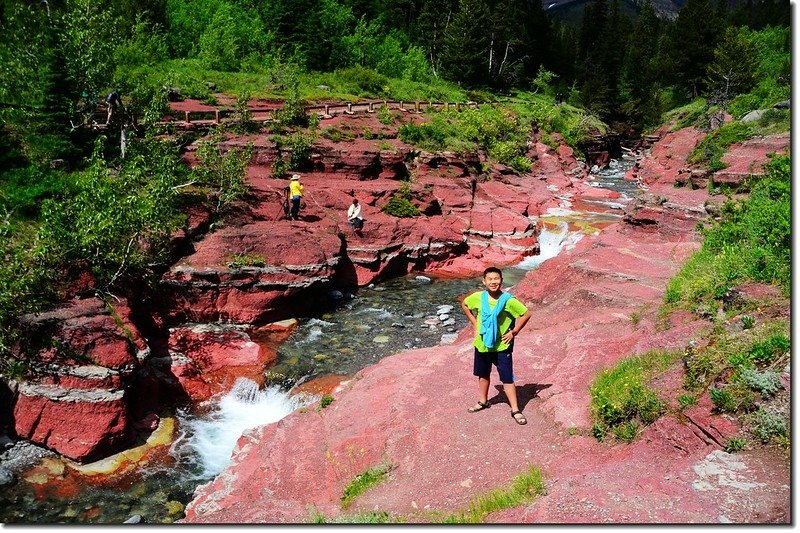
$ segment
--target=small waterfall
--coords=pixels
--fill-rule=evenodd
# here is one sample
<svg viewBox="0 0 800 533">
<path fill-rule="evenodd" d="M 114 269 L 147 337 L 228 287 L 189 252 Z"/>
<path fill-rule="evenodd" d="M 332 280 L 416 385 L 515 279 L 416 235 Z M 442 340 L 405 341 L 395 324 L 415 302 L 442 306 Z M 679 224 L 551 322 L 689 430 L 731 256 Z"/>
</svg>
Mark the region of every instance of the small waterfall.
<svg viewBox="0 0 800 533">
<path fill-rule="evenodd" d="M 533 270 L 547 260 L 557 256 L 562 249 L 571 247 L 580 240 L 584 235 L 580 232 L 570 232 L 566 222 L 560 222 L 556 228 L 552 229 L 547 227 L 543 228 L 539 236 L 540 254 L 528 257 L 514 267 L 525 270 Z"/>
<path fill-rule="evenodd" d="M 172 452 L 182 462 L 191 462 L 190 468 L 198 480 L 208 480 L 223 470 L 230 461 L 231 454 L 239 437 L 248 429 L 280 420 L 296 409 L 312 403 L 316 398 L 298 394 L 291 396 L 277 386 L 271 386 L 261 391 L 256 383 L 246 378 L 238 378 L 230 392 L 223 396 L 211 410 L 199 415 L 179 414 L 179 421 L 184 433 L 173 445 Z"/>
</svg>

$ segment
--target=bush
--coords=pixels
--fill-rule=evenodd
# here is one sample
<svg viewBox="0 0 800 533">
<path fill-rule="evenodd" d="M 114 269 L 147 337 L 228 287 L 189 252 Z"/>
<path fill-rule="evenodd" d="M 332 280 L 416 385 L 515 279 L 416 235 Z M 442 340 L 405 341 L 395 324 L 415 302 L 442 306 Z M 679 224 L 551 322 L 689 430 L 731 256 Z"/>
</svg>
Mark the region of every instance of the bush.
<svg viewBox="0 0 800 533">
<path fill-rule="evenodd" d="M 654 350 L 641 355 L 623 360 L 614 368 L 602 371 L 590 388 L 592 413 L 595 424 L 593 432 L 597 438 L 602 439 L 610 429 L 620 438 L 625 439 L 638 433 L 637 419 L 644 426 L 651 424 L 664 412 L 665 408 L 654 391 L 645 386 L 646 382 L 665 370 L 679 357 L 679 353 Z"/>
<path fill-rule="evenodd" d="M 402 218 L 415 217 L 420 215 L 421 213 L 417 207 L 410 200 L 398 195 L 393 195 L 387 203 L 381 209 L 381 211 L 392 216 Z"/>
<path fill-rule="evenodd" d="M 733 437 L 728 440 L 724 448 L 727 453 L 735 453 L 741 451 L 745 448 L 746 442 L 743 438 Z"/>
<path fill-rule="evenodd" d="M 768 442 L 774 437 L 784 437 L 788 436 L 788 430 L 786 424 L 782 418 L 777 414 L 760 408 L 751 418 L 751 432 L 764 443 Z"/>
<path fill-rule="evenodd" d="M 346 69 L 338 70 L 335 73 L 342 81 L 346 86 L 347 91 L 358 96 L 377 96 L 383 94 L 384 90 L 388 83 L 387 77 L 373 70 L 357 65 Z"/>
<path fill-rule="evenodd" d="M 751 368 L 744 367 L 739 369 L 739 376 L 751 389 L 761 394 L 762 398 L 766 399 L 772 396 L 783 387 L 780 380 L 779 374 L 774 370 L 769 369 L 762 372 Z"/>
</svg>

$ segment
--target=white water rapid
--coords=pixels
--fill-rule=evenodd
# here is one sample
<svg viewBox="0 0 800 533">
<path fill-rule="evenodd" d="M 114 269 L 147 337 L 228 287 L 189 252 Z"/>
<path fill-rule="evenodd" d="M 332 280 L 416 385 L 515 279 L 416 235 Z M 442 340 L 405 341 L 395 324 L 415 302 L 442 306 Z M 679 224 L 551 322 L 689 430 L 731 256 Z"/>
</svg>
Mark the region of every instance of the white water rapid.
<svg viewBox="0 0 800 533">
<path fill-rule="evenodd" d="M 239 437 L 248 429 L 278 421 L 296 409 L 308 405 L 317 399 L 309 395 L 299 394 L 291 396 L 277 386 L 271 386 L 261 391 L 254 381 L 244 378 L 238 378 L 231 390 L 226 394 L 207 412 L 200 415 L 180 415 L 179 419 L 183 434 L 173 445 L 173 455 L 184 458 L 190 457 L 202 470 L 196 474 L 199 479 L 208 479 L 216 475 L 226 467 L 230 460 L 231 454 Z"/>
</svg>

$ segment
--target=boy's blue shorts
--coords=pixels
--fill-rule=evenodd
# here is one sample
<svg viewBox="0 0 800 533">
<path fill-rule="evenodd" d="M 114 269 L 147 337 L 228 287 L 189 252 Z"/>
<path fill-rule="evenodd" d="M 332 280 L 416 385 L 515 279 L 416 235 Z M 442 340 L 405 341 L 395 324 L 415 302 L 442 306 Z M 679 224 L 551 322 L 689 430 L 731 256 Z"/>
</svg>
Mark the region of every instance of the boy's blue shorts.
<svg viewBox="0 0 800 533">
<path fill-rule="evenodd" d="M 489 379 L 492 365 L 496 366 L 500 380 L 503 384 L 510 384 L 514 383 L 512 352 L 508 350 L 496 352 L 481 352 L 475 347 L 474 356 L 473 374 L 481 378 Z"/>
</svg>

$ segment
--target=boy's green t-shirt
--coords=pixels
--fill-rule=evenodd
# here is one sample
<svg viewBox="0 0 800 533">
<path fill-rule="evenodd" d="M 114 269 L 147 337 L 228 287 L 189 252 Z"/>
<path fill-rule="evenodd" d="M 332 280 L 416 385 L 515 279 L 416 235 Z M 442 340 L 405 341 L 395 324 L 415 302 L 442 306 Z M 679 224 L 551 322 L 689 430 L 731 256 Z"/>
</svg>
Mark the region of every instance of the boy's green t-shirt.
<svg viewBox="0 0 800 533">
<path fill-rule="evenodd" d="M 514 319 L 523 315 L 528 311 L 527 307 L 516 298 L 512 296 L 506 303 L 504 309 L 498 314 L 498 325 L 499 333 L 497 344 L 493 347 L 486 347 L 483 342 L 480 332 L 476 332 L 474 341 L 474 345 L 480 352 L 495 351 L 502 351 L 508 349 L 511 343 L 502 342 L 502 336 L 511 329 Z M 478 291 L 471 294 L 464 299 L 464 304 L 471 310 L 477 311 L 477 318 L 479 327 L 481 323 L 480 307 L 481 309 L 481 295 L 483 291 Z M 496 305 L 497 301 L 489 298 L 489 308 L 493 310 Z"/>
</svg>

